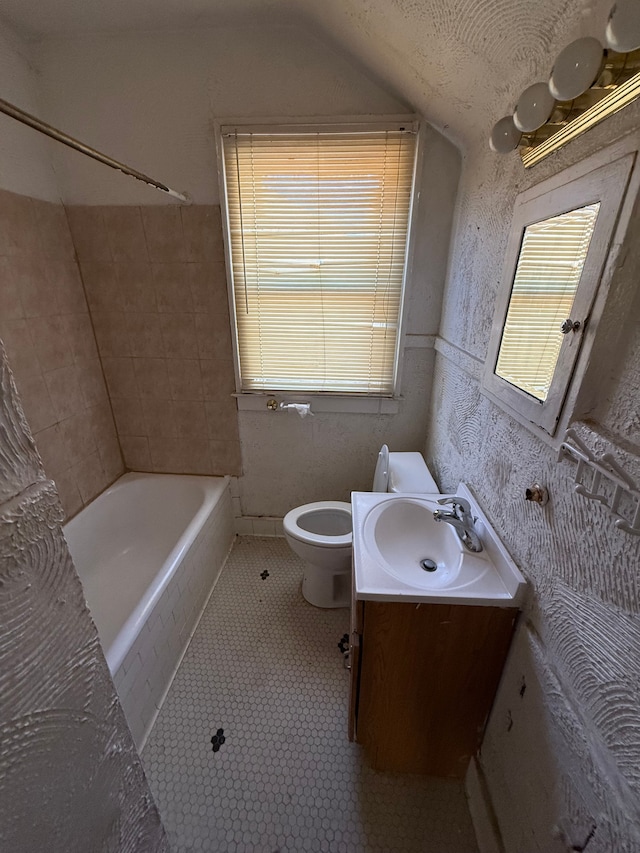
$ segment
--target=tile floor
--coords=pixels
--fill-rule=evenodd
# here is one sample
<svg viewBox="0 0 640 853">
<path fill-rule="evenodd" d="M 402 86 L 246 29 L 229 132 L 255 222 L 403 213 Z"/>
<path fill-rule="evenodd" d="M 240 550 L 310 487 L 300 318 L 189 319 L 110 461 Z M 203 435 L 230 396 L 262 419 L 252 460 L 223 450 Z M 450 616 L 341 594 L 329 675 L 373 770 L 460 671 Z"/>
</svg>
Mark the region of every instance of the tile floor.
<svg viewBox="0 0 640 853">
<path fill-rule="evenodd" d="M 144 765 L 170 839 L 172 853 L 209 850 L 224 853 L 396 853 L 476 853 L 477 848 L 461 784 L 454 782 L 375 772 L 366 767 L 358 746 L 347 741 L 348 676 L 337 644 L 349 627 L 347 609 L 320 611 L 306 603 L 300 593 L 302 565 L 282 539 L 238 539 L 174 681 L 143 752 Z"/>
</svg>

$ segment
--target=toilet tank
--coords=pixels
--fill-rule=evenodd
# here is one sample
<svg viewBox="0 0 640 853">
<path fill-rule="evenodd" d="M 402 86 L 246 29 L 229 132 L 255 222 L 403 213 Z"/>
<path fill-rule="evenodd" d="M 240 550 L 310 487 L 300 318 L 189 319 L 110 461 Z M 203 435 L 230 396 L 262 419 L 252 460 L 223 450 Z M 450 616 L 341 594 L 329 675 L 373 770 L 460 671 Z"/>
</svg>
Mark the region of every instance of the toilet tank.
<svg viewBox="0 0 640 853">
<path fill-rule="evenodd" d="M 417 452 L 389 452 L 389 475 L 387 491 L 397 493 L 411 493 L 440 494 L 439 489 L 427 466 L 421 453 Z"/>
</svg>

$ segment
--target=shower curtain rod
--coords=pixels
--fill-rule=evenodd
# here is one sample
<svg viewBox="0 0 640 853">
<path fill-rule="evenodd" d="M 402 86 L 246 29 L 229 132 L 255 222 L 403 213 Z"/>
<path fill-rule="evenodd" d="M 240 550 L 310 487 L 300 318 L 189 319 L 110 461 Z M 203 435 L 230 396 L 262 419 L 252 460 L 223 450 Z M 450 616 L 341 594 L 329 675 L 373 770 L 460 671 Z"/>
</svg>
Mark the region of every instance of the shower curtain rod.
<svg viewBox="0 0 640 853">
<path fill-rule="evenodd" d="M 191 201 L 187 196 L 174 190 L 159 182 L 107 156 L 49 125 L 8 102 L 0 98 L 0 112 L 5 114 L 70 147 L 102 163 L 148 184 L 183 202 L 190 203 Z"/>
</svg>

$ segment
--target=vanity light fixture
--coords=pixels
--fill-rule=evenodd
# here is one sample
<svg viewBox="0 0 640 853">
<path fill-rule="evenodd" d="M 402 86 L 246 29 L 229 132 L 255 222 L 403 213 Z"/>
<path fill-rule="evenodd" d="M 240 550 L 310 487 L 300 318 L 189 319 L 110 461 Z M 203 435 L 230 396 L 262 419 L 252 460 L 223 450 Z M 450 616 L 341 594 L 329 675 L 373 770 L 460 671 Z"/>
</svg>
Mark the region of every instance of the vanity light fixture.
<svg viewBox="0 0 640 853">
<path fill-rule="evenodd" d="M 605 34 L 605 41 L 608 47 L 615 51 L 622 53 L 630 52 L 640 48 L 640 4 L 635 0 L 617 0 L 610 13 Z"/>
<path fill-rule="evenodd" d="M 575 40 L 562 50 L 553 66 L 548 86 L 551 95 L 558 101 L 571 101 L 576 99 L 594 84 L 599 76 L 602 68 L 604 57 L 603 47 L 599 41 L 594 38 L 588 37 Z"/>
<path fill-rule="evenodd" d="M 491 149 L 498 153 L 507 153 L 518 148 L 525 168 L 530 167 L 601 121 L 622 109 L 640 96 L 640 0 L 617 0 L 610 12 L 603 43 L 592 37 L 578 38 L 563 49 L 554 63 L 548 84 L 541 82 L 529 86 L 519 98 L 514 113 L 499 120 L 491 131 L 489 142 Z"/>
<path fill-rule="evenodd" d="M 547 84 L 543 82 L 538 82 L 527 88 L 520 97 L 513 116 L 513 122 L 518 129 L 523 132 L 531 132 L 536 130 L 546 123 L 550 117 L 555 105 L 555 98 L 551 93 Z"/>
</svg>

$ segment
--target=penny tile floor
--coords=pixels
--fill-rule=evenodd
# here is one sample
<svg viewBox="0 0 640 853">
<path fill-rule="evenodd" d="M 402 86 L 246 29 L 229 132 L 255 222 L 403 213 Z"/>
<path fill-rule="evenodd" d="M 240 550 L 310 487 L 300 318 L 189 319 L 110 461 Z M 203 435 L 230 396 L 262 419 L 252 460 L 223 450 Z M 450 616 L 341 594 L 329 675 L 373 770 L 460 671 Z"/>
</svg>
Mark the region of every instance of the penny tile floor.
<svg viewBox="0 0 640 853">
<path fill-rule="evenodd" d="M 306 603 L 299 592 L 303 566 L 283 539 L 245 537 L 236 542 L 176 676 L 143 752 L 143 761 L 174 852 L 208 851 L 224 853 L 432 853 L 478 853 L 462 785 L 457 782 L 376 772 L 367 767 L 359 747 L 347 738 L 348 675 L 338 644 L 349 627 L 348 609 L 319 610 Z"/>
</svg>

